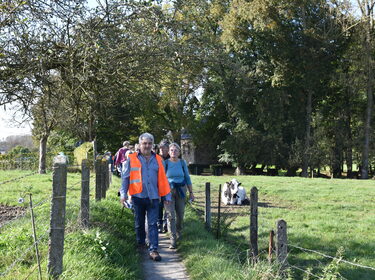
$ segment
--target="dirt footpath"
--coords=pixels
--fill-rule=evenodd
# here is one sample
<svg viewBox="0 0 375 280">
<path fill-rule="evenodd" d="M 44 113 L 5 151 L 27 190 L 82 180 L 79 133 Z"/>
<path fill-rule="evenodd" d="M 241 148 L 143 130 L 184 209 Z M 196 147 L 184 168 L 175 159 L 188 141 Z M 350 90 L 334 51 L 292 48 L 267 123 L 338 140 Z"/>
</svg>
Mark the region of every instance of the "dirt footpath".
<svg viewBox="0 0 375 280">
<path fill-rule="evenodd" d="M 158 251 L 162 259 L 160 262 L 153 261 L 149 258 L 148 251 L 144 250 L 142 263 L 143 267 L 144 280 L 182 280 L 188 280 L 189 278 L 187 275 L 185 266 L 182 262 L 182 260 L 176 250 L 172 250 L 168 248 L 170 244 L 169 239 L 165 234 L 159 234 L 159 249 Z"/>
</svg>

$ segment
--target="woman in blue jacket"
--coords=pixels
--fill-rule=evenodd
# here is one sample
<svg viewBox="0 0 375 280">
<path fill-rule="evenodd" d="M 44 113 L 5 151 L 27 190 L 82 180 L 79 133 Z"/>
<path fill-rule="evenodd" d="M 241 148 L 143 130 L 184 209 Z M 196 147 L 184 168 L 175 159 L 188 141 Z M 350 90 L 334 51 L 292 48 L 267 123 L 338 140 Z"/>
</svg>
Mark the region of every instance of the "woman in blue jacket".
<svg viewBox="0 0 375 280">
<path fill-rule="evenodd" d="M 164 165 L 169 184 L 171 188 L 172 200 L 170 204 L 165 206 L 168 214 L 168 230 L 170 234 L 171 243 L 169 249 L 176 249 L 176 241 L 180 239 L 183 225 L 184 212 L 185 208 L 186 195 L 187 189 L 189 192 L 189 198 L 191 202 L 195 198 L 193 193 L 191 181 L 187 166 L 185 161 L 179 158 L 181 150 L 177 143 L 173 143 L 169 145 L 169 152 L 170 158 L 164 161 Z"/>
</svg>

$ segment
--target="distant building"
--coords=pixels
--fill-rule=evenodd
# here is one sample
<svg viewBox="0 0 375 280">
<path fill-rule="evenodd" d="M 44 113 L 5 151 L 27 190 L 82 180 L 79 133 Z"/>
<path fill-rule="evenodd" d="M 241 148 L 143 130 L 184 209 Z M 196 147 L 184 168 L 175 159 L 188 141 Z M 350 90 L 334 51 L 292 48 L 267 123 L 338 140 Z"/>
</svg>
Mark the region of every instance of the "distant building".
<svg viewBox="0 0 375 280">
<path fill-rule="evenodd" d="M 205 165 L 209 165 L 217 162 L 216 155 L 212 152 L 214 147 L 207 147 L 207 144 L 203 145 L 196 146 L 192 140 L 192 136 L 188 133 L 185 132 L 181 134 L 181 148 L 182 158 L 186 161 L 188 165 L 193 164 Z"/>
</svg>

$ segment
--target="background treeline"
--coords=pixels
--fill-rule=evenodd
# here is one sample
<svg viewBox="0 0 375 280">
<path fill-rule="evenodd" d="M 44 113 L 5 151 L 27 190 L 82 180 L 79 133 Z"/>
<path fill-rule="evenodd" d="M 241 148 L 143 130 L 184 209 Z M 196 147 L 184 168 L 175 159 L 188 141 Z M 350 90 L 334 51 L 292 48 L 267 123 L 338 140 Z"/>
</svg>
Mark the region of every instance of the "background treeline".
<svg viewBox="0 0 375 280">
<path fill-rule="evenodd" d="M 212 0 L 138 1 L 100 0 L 93 9 L 84 1 L 59 0 L 55 1 L 3 1 L 0 6 L 0 105 L 18 102 L 20 108 L 34 120 L 33 134 L 40 142 L 41 159 L 46 151 L 50 135 L 59 135 L 62 145 L 70 139 L 88 141 L 97 140 L 99 150 L 117 150 L 125 137 L 135 141 L 140 132 L 149 131 L 159 139 L 171 130 L 175 141 L 179 140 L 181 129 L 187 129 L 197 145 L 204 145 L 223 162 L 228 162 L 240 169 L 254 167 L 258 164 L 285 169 L 293 176 L 299 168 L 303 177 L 308 175 L 309 170 L 329 166 L 336 177 L 341 176 L 345 164 L 350 178 L 353 164 L 361 167 L 361 178 L 368 178 L 371 165 L 375 162 L 373 135 L 374 47 L 373 0 L 356 0 L 354 9 L 349 1 L 293 0 Z"/>
</svg>

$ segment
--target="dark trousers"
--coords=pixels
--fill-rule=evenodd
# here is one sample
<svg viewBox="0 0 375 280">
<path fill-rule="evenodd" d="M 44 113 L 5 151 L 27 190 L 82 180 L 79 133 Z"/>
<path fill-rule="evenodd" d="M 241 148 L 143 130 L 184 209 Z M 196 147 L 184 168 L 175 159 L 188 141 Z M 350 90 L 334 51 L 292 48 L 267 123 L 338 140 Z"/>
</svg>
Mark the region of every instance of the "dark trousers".
<svg viewBox="0 0 375 280">
<path fill-rule="evenodd" d="M 145 244 L 146 235 L 145 224 L 145 218 L 147 214 L 147 219 L 149 246 L 149 251 L 156 251 L 158 248 L 158 230 L 157 225 L 159 206 L 159 199 L 155 199 L 151 200 L 148 198 L 138 198 L 133 196 L 132 201 L 134 206 L 135 216 L 135 227 L 137 243 L 140 244 Z"/>
</svg>

